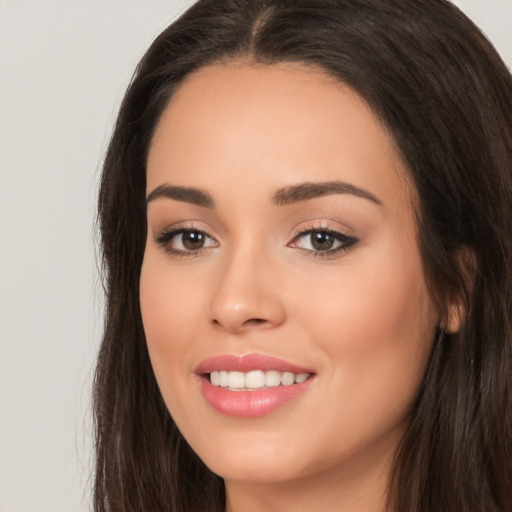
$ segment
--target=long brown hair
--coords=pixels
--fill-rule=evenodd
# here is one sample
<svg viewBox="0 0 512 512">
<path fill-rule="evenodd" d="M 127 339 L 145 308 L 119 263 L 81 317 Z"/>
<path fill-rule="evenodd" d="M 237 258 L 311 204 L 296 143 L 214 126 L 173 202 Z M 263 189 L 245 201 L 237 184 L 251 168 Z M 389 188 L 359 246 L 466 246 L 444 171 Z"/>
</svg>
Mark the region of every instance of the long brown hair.
<svg viewBox="0 0 512 512">
<path fill-rule="evenodd" d="M 455 334 L 438 333 L 424 380 L 414 403 L 410 424 L 397 452 L 389 492 L 390 508 L 397 512 L 503 512 L 512 510 L 512 75 L 479 29 L 447 0 L 200 0 L 158 37 L 141 60 L 121 106 L 104 165 L 100 189 L 98 219 L 101 237 L 106 303 L 105 329 L 94 382 L 94 406 L 96 426 L 96 466 L 94 502 L 95 512 L 156 511 L 224 511 L 223 480 L 209 471 L 185 442 L 164 405 L 153 374 L 146 347 L 139 306 L 139 278 L 146 236 L 145 181 L 146 159 L 153 131 L 172 94 L 191 72 L 209 64 L 240 59 L 258 63 L 296 62 L 323 70 L 355 89 L 368 103 L 390 133 L 408 169 L 419 199 L 417 208 L 418 242 L 431 295 L 444 315 L 448 298 L 457 298 L 464 316 L 462 328 Z"/>
</svg>

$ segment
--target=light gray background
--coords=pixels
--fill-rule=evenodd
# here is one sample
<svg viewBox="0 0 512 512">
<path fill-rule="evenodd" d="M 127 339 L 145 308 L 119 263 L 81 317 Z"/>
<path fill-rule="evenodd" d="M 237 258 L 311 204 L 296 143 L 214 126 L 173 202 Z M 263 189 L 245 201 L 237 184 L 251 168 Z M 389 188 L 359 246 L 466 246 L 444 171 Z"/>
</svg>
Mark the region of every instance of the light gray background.
<svg viewBox="0 0 512 512">
<path fill-rule="evenodd" d="M 120 100 L 134 67 L 149 43 L 192 0 L 0 0 L 0 419 L 0 512 L 74 512 L 90 510 L 91 443 L 90 392 L 94 357 L 101 331 L 101 289 L 98 283 L 93 244 L 93 224 L 96 189 L 101 161 Z M 498 47 L 508 64 L 512 65 L 512 0 L 457 0 L 458 4 L 479 24 Z"/>
</svg>

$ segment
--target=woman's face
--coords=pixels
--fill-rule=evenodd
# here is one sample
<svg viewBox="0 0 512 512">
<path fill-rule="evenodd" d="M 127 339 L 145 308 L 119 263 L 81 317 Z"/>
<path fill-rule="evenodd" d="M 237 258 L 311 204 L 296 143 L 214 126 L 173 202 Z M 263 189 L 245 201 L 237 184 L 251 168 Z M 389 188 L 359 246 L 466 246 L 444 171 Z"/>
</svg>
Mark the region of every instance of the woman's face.
<svg viewBox="0 0 512 512">
<path fill-rule="evenodd" d="M 388 134 L 365 103 L 354 91 L 317 71 L 289 65 L 261 66 L 236 64 L 204 68 L 193 75 L 179 88 L 164 112 L 151 145 L 147 164 L 148 234 L 140 283 L 142 317 L 154 372 L 169 411 L 190 445 L 213 471 L 230 481 L 276 482 L 323 474 L 349 475 L 363 471 L 382 472 L 390 462 L 426 368 L 438 316 L 428 294 L 418 248 L 413 210 L 415 196 Z"/>
</svg>

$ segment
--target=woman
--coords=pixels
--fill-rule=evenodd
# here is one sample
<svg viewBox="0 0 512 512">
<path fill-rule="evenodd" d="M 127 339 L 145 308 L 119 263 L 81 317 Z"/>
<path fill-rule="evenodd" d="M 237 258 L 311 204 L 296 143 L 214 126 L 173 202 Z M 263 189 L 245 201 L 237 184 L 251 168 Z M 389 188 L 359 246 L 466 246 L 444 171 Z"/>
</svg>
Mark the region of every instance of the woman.
<svg viewBox="0 0 512 512">
<path fill-rule="evenodd" d="M 140 63 L 122 105 L 105 163 L 99 201 L 99 219 L 106 276 L 107 317 L 95 382 L 97 453 L 95 507 L 97 511 L 154 510 L 184 511 L 328 510 L 415 512 L 512 510 L 511 320 L 512 300 L 512 80 L 509 72 L 488 41 L 465 16 L 445 0 L 279 0 L 200 0 L 157 38 Z"/>
</svg>

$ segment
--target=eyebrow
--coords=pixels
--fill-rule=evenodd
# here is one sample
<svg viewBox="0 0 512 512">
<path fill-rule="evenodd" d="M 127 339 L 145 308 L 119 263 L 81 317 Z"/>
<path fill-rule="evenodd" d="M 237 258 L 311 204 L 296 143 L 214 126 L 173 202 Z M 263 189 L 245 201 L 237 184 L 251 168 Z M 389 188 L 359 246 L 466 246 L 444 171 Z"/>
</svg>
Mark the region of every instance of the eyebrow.
<svg viewBox="0 0 512 512">
<path fill-rule="evenodd" d="M 368 200 L 380 206 L 384 206 L 382 202 L 374 195 L 370 192 L 366 190 L 344 182 L 335 180 L 333 181 L 314 183 L 304 183 L 278 189 L 271 199 L 271 203 L 278 206 L 283 206 L 329 195 L 338 194 L 347 194 Z M 187 202 L 195 205 L 207 208 L 214 208 L 215 204 L 213 197 L 207 192 L 198 188 L 177 186 L 165 184 L 159 186 L 150 193 L 146 199 L 146 205 L 159 198 L 167 198 L 179 201 Z"/>
<path fill-rule="evenodd" d="M 334 194 L 349 194 L 361 198 L 366 199 L 380 206 L 385 206 L 377 197 L 370 192 L 366 190 L 344 182 L 335 180 L 333 181 L 314 183 L 304 183 L 280 189 L 275 193 L 271 200 L 273 204 L 281 206 Z"/>
<path fill-rule="evenodd" d="M 167 184 L 163 185 L 160 185 L 149 194 L 146 199 L 146 205 L 159 198 L 167 198 L 179 201 L 186 202 L 199 206 L 207 208 L 213 208 L 215 203 L 211 195 L 204 191 L 196 188 L 177 186 L 173 186 Z"/>
</svg>

